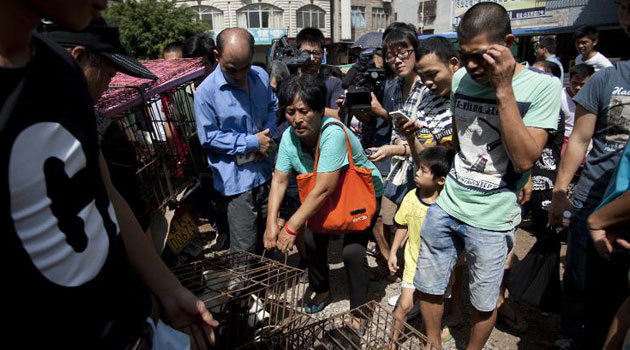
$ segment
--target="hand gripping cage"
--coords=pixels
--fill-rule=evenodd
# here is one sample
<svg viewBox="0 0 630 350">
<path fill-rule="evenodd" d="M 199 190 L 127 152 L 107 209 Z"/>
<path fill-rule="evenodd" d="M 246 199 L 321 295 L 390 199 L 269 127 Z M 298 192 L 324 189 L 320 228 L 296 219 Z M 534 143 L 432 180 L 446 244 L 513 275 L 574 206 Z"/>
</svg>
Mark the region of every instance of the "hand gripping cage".
<svg viewBox="0 0 630 350">
<path fill-rule="evenodd" d="M 202 300 L 215 319 L 221 323 L 215 331 L 216 341 L 215 349 L 234 349 L 245 348 L 249 344 L 268 338 L 270 334 L 291 330 L 298 324 L 294 321 L 301 318 L 298 311 L 302 306 L 302 298 L 305 291 L 305 285 L 299 283 L 304 271 L 287 265 L 272 259 L 255 255 L 247 252 L 236 252 L 194 262 L 172 269 L 185 288 L 189 289 Z"/>
<path fill-rule="evenodd" d="M 374 350 L 378 349 L 397 350 L 415 350 L 419 349 L 426 350 L 437 350 L 441 348 L 431 343 L 424 335 L 414 328 L 403 322 L 399 325 L 400 334 L 397 339 L 393 339 L 395 323 L 394 315 L 376 301 L 372 301 L 355 309 L 319 321 L 309 322 L 304 318 L 299 318 L 293 322 L 297 325 L 278 334 L 272 335 L 262 341 L 250 344 L 248 349 L 257 350 L 296 350 L 300 349 L 315 350 Z M 351 327 L 353 317 L 365 319 L 363 326 L 358 331 Z"/>
</svg>

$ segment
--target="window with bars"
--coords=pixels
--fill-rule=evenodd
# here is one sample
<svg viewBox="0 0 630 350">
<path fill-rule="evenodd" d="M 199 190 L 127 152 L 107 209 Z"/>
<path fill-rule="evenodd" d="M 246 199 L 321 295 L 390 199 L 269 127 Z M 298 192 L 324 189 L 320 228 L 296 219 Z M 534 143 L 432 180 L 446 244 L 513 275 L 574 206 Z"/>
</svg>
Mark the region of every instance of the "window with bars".
<svg viewBox="0 0 630 350">
<path fill-rule="evenodd" d="M 325 11 L 319 7 L 314 5 L 307 5 L 302 7 L 297 10 L 297 27 L 300 28 L 314 27 L 317 28 L 325 28 Z"/>
<path fill-rule="evenodd" d="M 282 28 L 282 11 L 280 8 L 267 4 L 252 4 L 237 10 L 237 21 L 239 27 L 252 28 Z"/>
<path fill-rule="evenodd" d="M 351 27 L 354 28 L 363 28 L 366 26 L 365 19 L 365 7 L 359 6 L 351 6 Z"/>
<path fill-rule="evenodd" d="M 192 6 L 193 10 L 195 11 L 197 20 L 203 21 L 209 24 L 211 30 L 218 31 L 223 29 L 224 20 L 223 17 L 223 11 L 211 6 Z"/>
<path fill-rule="evenodd" d="M 432 24 L 435 20 L 436 14 L 436 10 L 437 0 L 425 0 L 420 2 L 418 9 L 418 21 L 422 27 L 427 24 Z"/>
<path fill-rule="evenodd" d="M 388 8 L 383 8 L 373 7 L 372 10 L 372 27 L 377 28 L 385 28 L 389 25 L 390 21 L 390 16 L 391 10 Z"/>
</svg>

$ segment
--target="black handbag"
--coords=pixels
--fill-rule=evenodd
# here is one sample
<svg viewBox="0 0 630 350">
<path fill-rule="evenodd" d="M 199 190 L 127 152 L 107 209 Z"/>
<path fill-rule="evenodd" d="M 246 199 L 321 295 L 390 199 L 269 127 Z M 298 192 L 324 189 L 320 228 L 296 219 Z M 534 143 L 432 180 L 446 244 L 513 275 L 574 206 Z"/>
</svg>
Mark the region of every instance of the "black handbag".
<svg viewBox="0 0 630 350">
<path fill-rule="evenodd" d="M 557 234 L 552 233 L 546 235 L 538 240 L 523 259 L 512 270 L 508 284 L 508 288 L 511 297 L 517 300 L 523 301 L 545 312 L 561 313 L 562 297 L 560 283 L 559 269 L 560 259 L 560 240 Z"/>
</svg>

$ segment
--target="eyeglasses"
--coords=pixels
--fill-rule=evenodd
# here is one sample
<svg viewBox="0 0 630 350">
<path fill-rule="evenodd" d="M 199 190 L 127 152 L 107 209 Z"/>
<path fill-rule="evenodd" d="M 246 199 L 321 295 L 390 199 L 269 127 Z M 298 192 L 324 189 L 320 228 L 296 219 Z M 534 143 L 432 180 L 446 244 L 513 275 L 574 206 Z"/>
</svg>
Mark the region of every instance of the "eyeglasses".
<svg viewBox="0 0 630 350">
<path fill-rule="evenodd" d="M 395 61 L 396 56 L 397 57 L 401 60 L 405 60 L 409 58 L 412 52 L 414 52 L 414 49 L 405 49 L 407 50 L 402 50 L 395 54 L 392 54 L 388 53 L 386 57 L 386 61 L 390 63 Z"/>
<path fill-rule="evenodd" d="M 318 57 L 322 57 L 323 55 L 323 51 L 317 50 L 300 50 L 299 53 L 301 55 L 305 54 L 303 53 L 308 53 L 309 56 Z"/>
</svg>

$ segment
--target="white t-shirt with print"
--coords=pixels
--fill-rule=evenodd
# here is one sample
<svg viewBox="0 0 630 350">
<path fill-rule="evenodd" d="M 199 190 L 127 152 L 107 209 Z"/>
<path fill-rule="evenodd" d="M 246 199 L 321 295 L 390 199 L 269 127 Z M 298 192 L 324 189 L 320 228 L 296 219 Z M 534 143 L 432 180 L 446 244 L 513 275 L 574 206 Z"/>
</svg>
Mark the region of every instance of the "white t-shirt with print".
<svg viewBox="0 0 630 350">
<path fill-rule="evenodd" d="M 563 89 L 561 96 L 561 110 L 560 108 L 561 113 L 564 118 L 565 122 L 565 130 L 564 135 L 567 139 L 571 135 L 574 127 L 575 111 L 576 107 L 574 102 L 568 91 L 569 87 Z"/>
<path fill-rule="evenodd" d="M 575 62 L 576 64 L 580 64 L 584 63 L 588 65 L 593 67 L 595 71 L 598 71 L 604 68 L 613 66 L 611 62 L 602 54 L 598 51 L 593 57 L 585 61 L 583 61 L 582 54 L 579 54 L 576 58 Z"/>
</svg>

